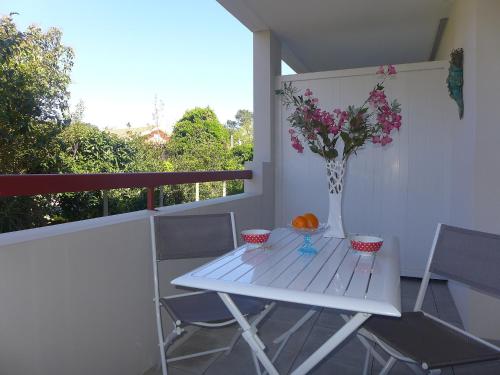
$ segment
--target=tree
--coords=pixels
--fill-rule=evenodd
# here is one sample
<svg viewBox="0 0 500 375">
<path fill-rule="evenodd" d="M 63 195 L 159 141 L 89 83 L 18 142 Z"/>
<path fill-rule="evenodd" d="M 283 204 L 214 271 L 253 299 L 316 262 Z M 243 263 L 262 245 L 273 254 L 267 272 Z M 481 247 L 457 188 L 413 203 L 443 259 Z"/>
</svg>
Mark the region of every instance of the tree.
<svg viewBox="0 0 500 375">
<path fill-rule="evenodd" d="M 9 140 L 16 136 L 28 133 L 33 126 L 40 124 L 63 125 L 68 123 L 68 106 L 70 74 L 73 63 L 73 52 L 71 48 L 62 45 L 61 40 L 62 35 L 61 31 L 55 28 L 50 28 L 47 32 L 43 32 L 39 27 L 31 26 L 24 32 L 18 31 L 11 16 L 0 18 L 0 135 L 3 140 Z"/>
<path fill-rule="evenodd" d="M 236 164 L 229 149 L 229 134 L 227 129 L 220 123 L 212 109 L 208 108 L 196 108 L 186 111 L 180 120 L 175 124 L 171 138 L 167 146 L 167 158 L 172 164 L 175 171 L 187 171 L 220 170 L 234 169 Z M 220 196 L 222 190 L 221 183 L 202 184 L 200 194 L 203 199 Z M 191 187 L 185 186 L 176 188 L 175 204 L 193 200 L 194 192 Z"/>
<path fill-rule="evenodd" d="M 253 115 L 251 111 L 243 109 L 239 109 L 236 114 L 235 117 L 237 125 L 236 126 L 237 129 L 234 136 L 236 144 L 253 144 Z"/>
<path fill-rule="evenodd" d="M 79 123 L 83 122 L 83 119 L 85 110 L 85 106 L 84 102 L 81 98 L 78 103 L 77 103 L 73 112 L 71 112 L 70 117 L 71 123 Z"/>
<path fill-rule="evenodd" d="M 154 125 L 158 128 L 160 124 L 162 118 L 164 107 L 164 102 L 160 99 L 159 101 L 157 95 L 155 95 L 154 100 L 154 107 L 152 115 Z"/>
<path fill-rule="evenodd" d="M 30 26 L 23 32 L 18 30 L 11 16 L 0 17 L 0 173 L 49 173 L 57 171 L 59 163 L 57 145 L 53 143 L 55 138 L 69 122 L 68 105 L 70 74 L 73 63 L 73 50 L 61 44 L 61 32 L 53 27 L 45 32 L 35 26 Z M 49 217 L 53 207 L 52 197 L 0 198 L 0 231 L 6 231 L 45 225 L 50 222 Z"/>
<path fill-rule="evenodd" d="M 105 173 L 162 171 L 163 165 L 161 157 L 163 150 L 159 146 L 147 143 L 144 137 L 134 135 L 129 139 L 121 138 L 106 131 L 102 131 L 92 125 L 84 123 L 75 123 L 66 128 L 58 137 L 61 152 L 60 157 L 62 161 L 61 171 L 68 173 Z M 102 199 L 101 192 L 95 192 L 65 193 L 58 196 L 57 205 L 59 209 L 57 221 L 62 222 L 97 217 L 102 215 Z M 116 189 L 108 192 L 109 202 L 109 213 L 114 214 L 144 209 L 146 202 L 146 197 L 143 189 Z"/>
</svg>

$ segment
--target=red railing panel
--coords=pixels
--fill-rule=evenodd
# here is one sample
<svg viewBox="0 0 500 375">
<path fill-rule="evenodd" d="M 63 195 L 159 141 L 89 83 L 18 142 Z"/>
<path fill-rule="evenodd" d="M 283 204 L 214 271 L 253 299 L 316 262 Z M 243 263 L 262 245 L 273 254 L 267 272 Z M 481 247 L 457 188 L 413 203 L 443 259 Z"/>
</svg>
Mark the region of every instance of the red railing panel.
<svg viewBox="0 0 500 375">
<path fill-rule="evenodd" d="M 245 179 L 252 179 L 252 170 L 239 170 L 237 171 L 209 171 L 189 172 L 125 173 L 79 174 L 35 174 L 13 175 L 0 175 L 0 197 L 27 196 L 60 193 L 105 190 L 124 188 L 148 188 L 147 201 L 148 209 L 154 209 L 154 189 L 159 186 L 191 183 Z"/>
<path fill-rule="evenodd" d="M 0 196 L 27 196 L 56 193 L 106 190 L 122 188 L 145 188 L 189 183 L 245 179 L 252 179 L 252 170 L 242 170 L 240 171 L 212 171 L 190 172 L 138 173 L 114 173 L 92 174 L 35 174 L 13 175 L 0 175 Z"/>
</svg>

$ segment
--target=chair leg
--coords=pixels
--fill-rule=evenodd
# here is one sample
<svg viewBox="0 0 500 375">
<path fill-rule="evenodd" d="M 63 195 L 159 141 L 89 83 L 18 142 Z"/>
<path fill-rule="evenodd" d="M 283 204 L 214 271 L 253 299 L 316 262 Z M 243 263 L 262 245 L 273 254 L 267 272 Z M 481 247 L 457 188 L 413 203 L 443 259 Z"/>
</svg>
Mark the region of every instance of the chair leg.
<svg viewBox="0 0 500 375">
<path fill-rule="evenodd" d="M 365 360 L 363 368 L 363 375 L 368 375 L 368 372 L 371 361 L 371 348 L 368 348 L 366 351 Z"/>
<path fill-rule="evenodd" d="M 379 374 L 380 375 L 387 375 L 395 364 L 396 363 L 396 359 L 395 358 L 391 356 L 382 369 Z"/>
</svg>

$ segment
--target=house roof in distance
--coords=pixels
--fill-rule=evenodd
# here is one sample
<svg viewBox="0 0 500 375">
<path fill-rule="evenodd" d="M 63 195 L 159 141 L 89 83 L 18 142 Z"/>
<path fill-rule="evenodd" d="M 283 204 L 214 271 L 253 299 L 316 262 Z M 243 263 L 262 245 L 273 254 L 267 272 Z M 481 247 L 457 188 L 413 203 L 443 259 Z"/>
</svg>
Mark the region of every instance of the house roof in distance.
<svg viewBox="0 0 500 375">
<path fill-rule="evenodd" d="M 168 142 L 170 139 L 170 137 L 165 129 L 152 125 L 148 125 L 143 127 L 128 127 L 124 128 L 106 129 L 111 133 L 116 135 L 120 137 L 127 138 L 131 135 L 136 135 L 145 136 L 147 141 L 162 144 Z"/>
</svg>

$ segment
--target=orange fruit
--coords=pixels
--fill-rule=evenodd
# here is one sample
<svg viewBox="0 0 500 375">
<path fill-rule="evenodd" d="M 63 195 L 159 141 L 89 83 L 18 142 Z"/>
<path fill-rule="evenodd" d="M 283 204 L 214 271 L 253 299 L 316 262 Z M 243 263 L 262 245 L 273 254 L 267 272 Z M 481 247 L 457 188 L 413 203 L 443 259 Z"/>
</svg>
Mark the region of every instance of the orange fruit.
<svg viewBox="0 0 500 375">
<path fill-rule="evenodd" d="M 313 229 L 317 229 L 319 225 L 319 221 L 317 217 L 312 213 L 307 213 L 303 215 L 302 216 L 306 219 L 307 223 L 307 228 Z"/>
<path fill-rule="evenodd" d="M 296 216 L 292 221 L 292 226 L 295 228 L 304 229 L 302 228 L 307 228 L 307 221 L 305 217 L 301 216 Z"/>
</svg>

